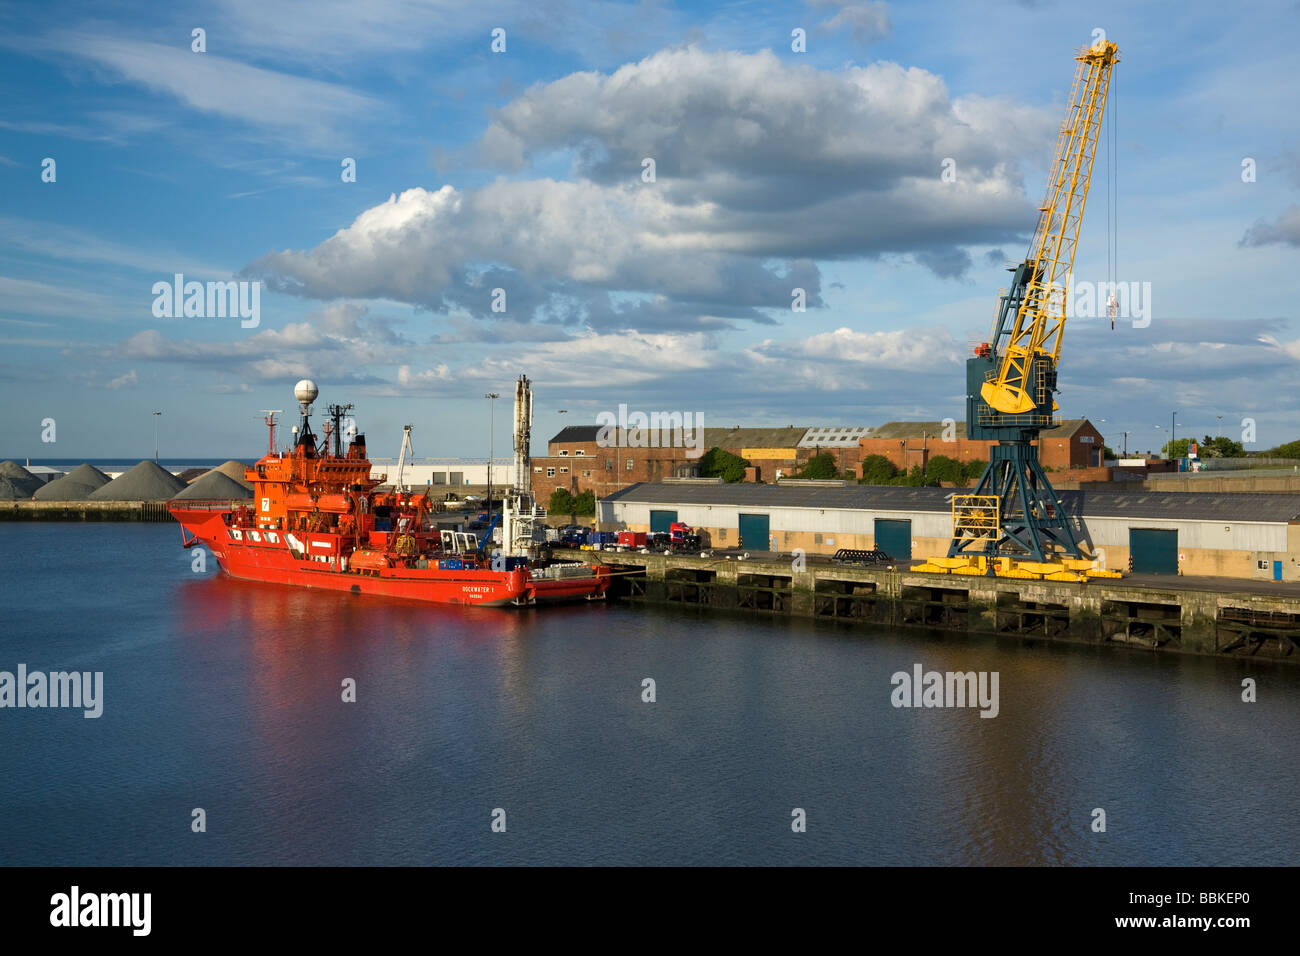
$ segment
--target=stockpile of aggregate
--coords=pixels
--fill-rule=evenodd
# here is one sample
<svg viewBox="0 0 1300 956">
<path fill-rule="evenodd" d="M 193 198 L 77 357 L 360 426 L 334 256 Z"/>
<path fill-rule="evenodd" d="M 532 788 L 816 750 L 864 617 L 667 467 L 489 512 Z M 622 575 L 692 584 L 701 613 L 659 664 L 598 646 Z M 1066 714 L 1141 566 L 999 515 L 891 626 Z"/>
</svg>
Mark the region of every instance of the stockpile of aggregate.
<svg viewBox="0 0 1300 956">
<path fill-rule="evenodd" d="M 11 460 L 0 463 L 0 500 L 15 500 L 31 498 L 34 492 L 38 490 L 43 484 L 42 480 L 37 478 L 16 462 Z"/>
<path fill-rule="evenodd" d="M 184 482 L 152 461 L 144 460 L 89 495 L 89 500 L 120 501 L 161 501 L 170 499 L 187 487 Z"/>
<path fill-rule="evenodd" d="M 213 469 L 194 481 L 173 497 L 179 499 L 211 499 L 215 500 L 246 499 L 253 497 L 251 489 L 243 483 L 236 481 L 217 469 Z"/>
<path fill-rule="evenodd" d="M 237 460 L 229 460 L 212 470 L 222 473 L 250 490 L 253 486 L 244 479 L 245 471 L 248 466 L 244 463 Z"/>
<path fill-rule="evenodd" d="M 33 497 L 37 500 L 62 501 L 85 500 L 97 489 L 109 483 L 110 479 L 103 472 L 87 463 L 83 463 L 64 476 L 48 483 L 36 491 Z"/>
</svg>

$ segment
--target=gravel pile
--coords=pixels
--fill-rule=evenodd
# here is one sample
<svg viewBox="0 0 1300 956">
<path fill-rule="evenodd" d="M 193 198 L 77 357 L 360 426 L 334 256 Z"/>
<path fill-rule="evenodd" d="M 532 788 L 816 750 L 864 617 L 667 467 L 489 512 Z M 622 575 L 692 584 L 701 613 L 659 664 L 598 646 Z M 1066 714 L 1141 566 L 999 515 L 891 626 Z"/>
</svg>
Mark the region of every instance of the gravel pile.
<svg viewBox="0 0 1300 956">
<path fill-rule="evenodd" d="M 90 494 L 88 500 L 129 501 L 161 501 L 170 499 L 187 487 L 184 482 L 152 461 L 146 459 Z"/>
<path fill-rule="evenodd" d="M 49 483 L 37 490 L 33 496 L 37 500 L 63 501 L 85 500 L 96 490 L 111 481 L 106 474 L 88 464 L 81 464 L 64 476 Z"/>
<path fill-rule="evenodd" d="M 173 496 L 177 499 L 206 499 L 221 500 L 248 499 L 252 497 L 252 492 L 249 487 L 231 478 L 220 470 L 213 469 Z"/>
<path fill-rule="evenodd" d="M 235 481 L 243 485 L 251 491 L 252 485 L 244 480 L 245 471 L 248 466 L 244 463 L 237 460 L 229 460 L 224 463 L 213 470 L 224 474 Z"/>
<path fill-rule="evenodd" d="M 34 492 L 38 490 L 43 484 L 42 480 L 37 478 L 16 462 L 11 460 L 0 463 L 0 500 L 15 500 L 31 498 Z"/>
</svg>

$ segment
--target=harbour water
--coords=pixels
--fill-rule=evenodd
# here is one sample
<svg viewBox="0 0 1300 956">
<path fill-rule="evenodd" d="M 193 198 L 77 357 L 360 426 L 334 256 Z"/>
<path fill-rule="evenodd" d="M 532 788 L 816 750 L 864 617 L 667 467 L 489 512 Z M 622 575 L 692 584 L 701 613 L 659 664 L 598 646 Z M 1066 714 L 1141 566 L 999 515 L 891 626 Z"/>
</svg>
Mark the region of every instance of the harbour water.
<svg viewBox="0 0 1300 956">
<path fill-rule="evenodd" d="M 611 603 L 519 610 L 447 608 L 232 581 L 210 559 L 197 571 L 174 524 L 0 524 L 0 671 L 103 671 L 103 716 L 89 720 L 77 709 L 0 708 L 0 862 L 7 864 L 1100 864 L 1104 865 L 1293 864 L 1300 862 L 1300 821 L 1289 808 L 1300 774 L 1300 673 L 1282 665 L 959 636 Z M 895 708 L 891 675 L 924 671 L 998 672 L 998 715 L 983 719 L 976 708 Z M 1242 679 L 1256 680 L 1258 702 L 1242 702 Z M 791 829 L 796 807 L 806 812 L 806 833 Z M 192 832 L 194 809 L 204 810 L 206 832 Z M 1106 832 L 1091 830 L 1097 808 L 1105 810 Z M 344 702 L 344 680 L 355 680 L 356 702 Z M 505 833 L 492 830 L 496 809 L 504 810 Z"/>
</svg>

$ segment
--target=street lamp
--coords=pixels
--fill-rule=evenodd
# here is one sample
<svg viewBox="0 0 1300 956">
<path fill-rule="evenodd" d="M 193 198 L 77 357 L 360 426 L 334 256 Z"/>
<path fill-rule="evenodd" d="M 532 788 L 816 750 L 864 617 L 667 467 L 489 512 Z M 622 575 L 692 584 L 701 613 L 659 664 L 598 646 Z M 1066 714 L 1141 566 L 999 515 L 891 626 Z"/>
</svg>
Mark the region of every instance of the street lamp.
<svg viewBox="0 0 1300 956">
<path fill-rule="evenodd" d="M 1124 457 L 1127 458 L 1127 437 L 1130 432 L 1125 430 L 1123 433 L 1123 441 L 1124 447 L 1123 449 Z"/>
<path fill-rule="evenodd" d="M 159 460 L 158 443 L 158 416 L 161 416 L 162 411 L 153 411 L 152 414 L 154 416 L 155 430 L 155 464 L 158 464 Z"/>
<path fill-rule="evenodd" d="M 492 469 L 494 453 L 494 401 L 501 396 L 497 393 L 486 393 L 484 397 L 490 400 L 490 449 L 487 473 L 487 511 L 489 527 L 491 525 L 492 513 Z"/>
<path fill-rule="evenodd" d="M 1166 431 L 1162 425 L 1155 425 L 1154 427 L 1162 432 L 1162 433 Z M 1163 445 L 1161 449 L 1161 454 L 1164 454 L 1164 450 Z M 1172 444 L 1169 451 L 1172 452 Z"/>
<path fill-rule="evenodd" d="M 1224 415 L 1217 415 L 1218 422 L 1218 426 L 1216 428 L 1216 438 L 1221 436 L 1221 425 Z"/>
</svg>

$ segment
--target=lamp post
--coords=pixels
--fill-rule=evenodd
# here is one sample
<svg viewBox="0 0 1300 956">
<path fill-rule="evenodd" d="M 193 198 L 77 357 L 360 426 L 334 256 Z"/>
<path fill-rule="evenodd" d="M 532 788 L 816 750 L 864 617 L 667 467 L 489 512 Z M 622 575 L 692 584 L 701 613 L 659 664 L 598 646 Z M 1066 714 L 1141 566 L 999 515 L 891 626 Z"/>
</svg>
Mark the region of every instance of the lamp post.
<svg viewBox="0 0 1300 956">
<path fill-rule="evenodd" d="M 1125 430 L 1123 433 L 1123 441 L 1124 447 L 1123 449 L 1124 457 L 1127 458 L 1127 437 L 1130 432 Z"/>
<path fill-rule="evenodd" d="M 1174 450 L 1173 447 L 1173 443 L 1176 439 L 1176 417 L 1177 413 L 1175 410 L 1171 415 L 1171 420 L 1170 441 L 1171 445 L 1170 449 L 1171 457 Z"/>
<path fill-rule="evenodd" d="M 486 393 L 485 397 L 490 401 L 490 448 L 487 472 L 487 506 L 488 524 L 491 525 L 492 515 L 492 478 L 494 450 L 494 402 L 499 397 L 499 393 Z"/>
<path fill-rule="evenodd" d="M 153 411 L 152 414 L 154 416 L 155 432 L 155 464 L 158 464 L 159 460 L 158 441 L 158 418 L 163 413 L 160 411 Z"/>
<path fill-rule="evenodd" d="M 1221 426 L 1222 420 L 1224 416 L 1220 414 L 1216 416 L 1218 420 L 1218 424 L 1216 428 L 1216 438 L 1221 436 Z"/>
<path fill-rule="evenodd" d="M 1163 433 L 1166 431 L 1161 424 L 1153 426 L 1158 430 L 1159 430 Z M 1161 450 L 1161 454 L 1164 455 L 1164 449 L 1162 446 Z M 1172 452 L 1172 445 L 1170 448 L 1170 452 Z"/>
</svg>

